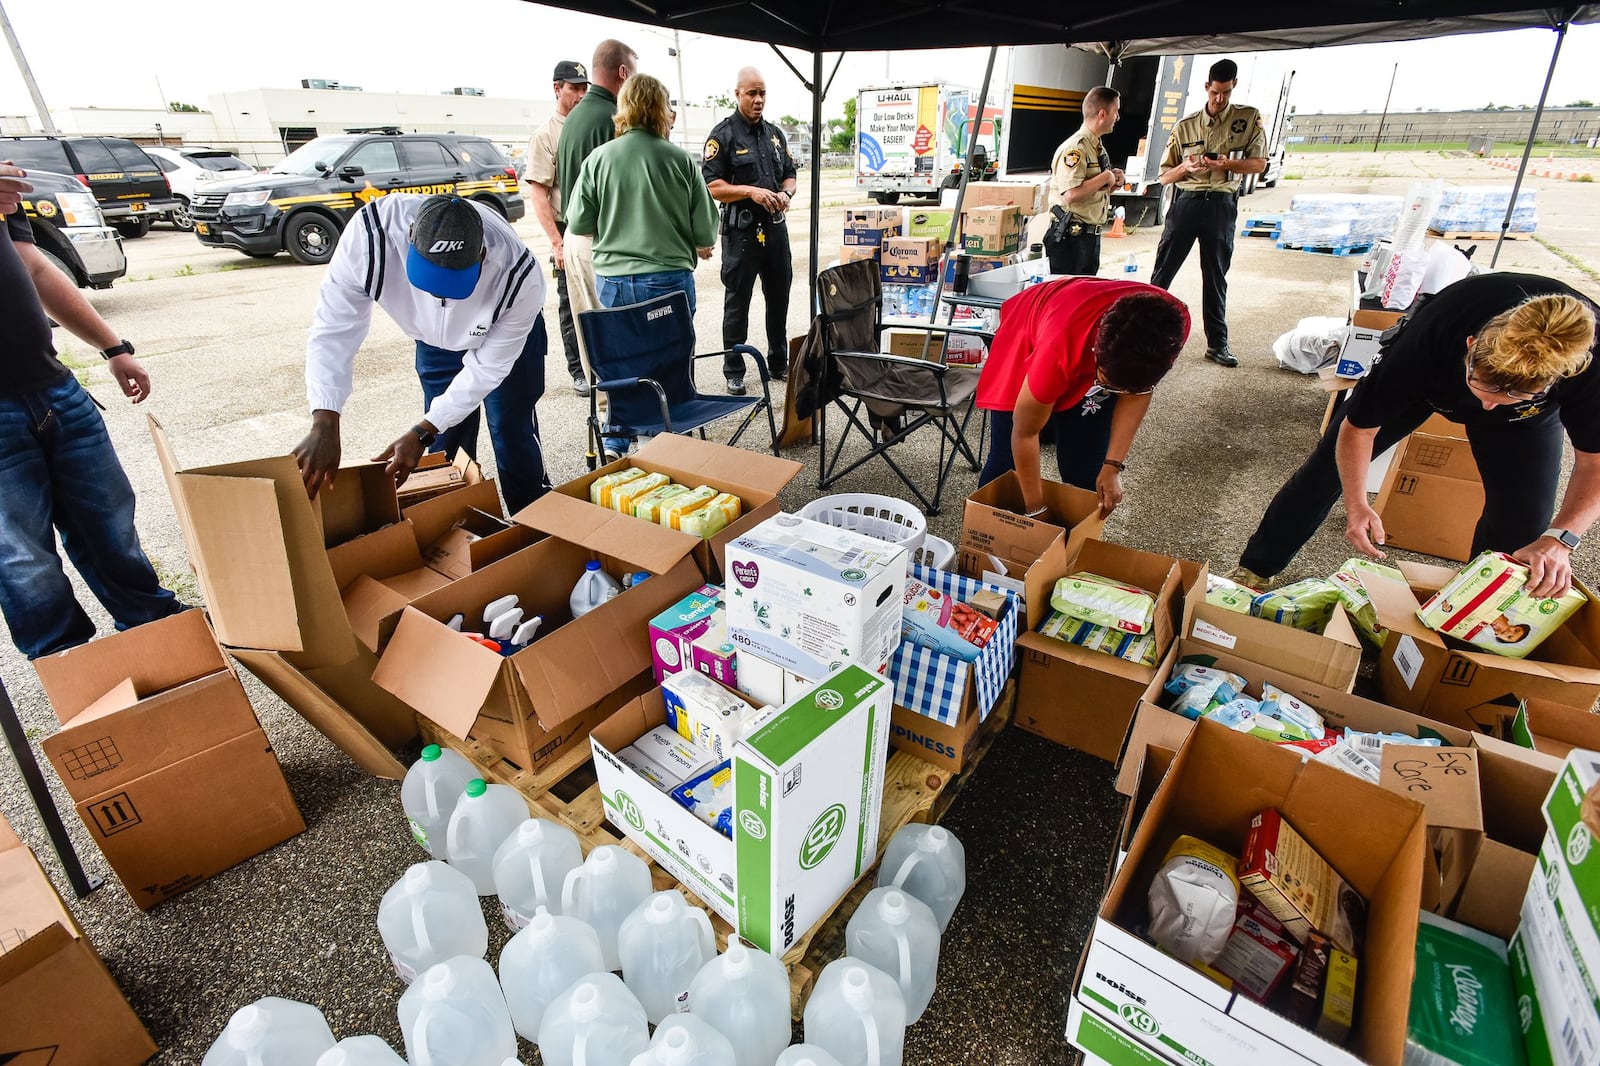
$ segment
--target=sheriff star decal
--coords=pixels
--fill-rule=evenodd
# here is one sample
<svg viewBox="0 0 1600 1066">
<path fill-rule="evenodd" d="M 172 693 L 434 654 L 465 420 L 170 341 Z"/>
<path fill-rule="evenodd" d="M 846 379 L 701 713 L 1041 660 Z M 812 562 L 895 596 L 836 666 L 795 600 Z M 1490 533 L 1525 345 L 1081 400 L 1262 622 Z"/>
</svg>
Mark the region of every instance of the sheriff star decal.
<svg viewBox="0 0 1600 1066">
<path fill-rule="evenodd" d="M 771 137 L 772 145 L 775 151 L 781 151 L 781 144 L 780 139 L 776 134 Z"/>
<path fill-rule="evenodd" d="M 1236 135 L 1243 133 L 1247 127 L 1247 120 L 1243 118 L 1239 118 L 1234 120 L 1231 125 L 1231 132 Z"/>
<path fill-rule="evenodd" d="M 710 161 L 716 158 L 720 151 L 720 144 L 714 139 L 708 139 L 705 144 L 704 151 L 704 160 Z"/>
<path fill-rule="evenodd" d="M 1081 156 L 1078 151 L 1073 150 L 1066 153 L 1063 161 L 1068 168 L 1075 168 L 1081 163 Z"/>
</svg>

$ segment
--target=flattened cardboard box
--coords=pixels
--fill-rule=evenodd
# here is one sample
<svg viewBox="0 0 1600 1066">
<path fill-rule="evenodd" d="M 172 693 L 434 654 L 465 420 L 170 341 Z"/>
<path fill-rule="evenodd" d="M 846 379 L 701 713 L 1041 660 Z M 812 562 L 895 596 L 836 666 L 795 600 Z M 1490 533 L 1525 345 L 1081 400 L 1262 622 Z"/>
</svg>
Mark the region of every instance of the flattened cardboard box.
<svg viewBox="0 0 1600 1066">
<path fill-rule="evenodd" d="M 1066 558 L 1075 556 L 1084 541 L 1100 536 L 1105 524 L 1096 494 L 1046 479 L 1042 482 L 1045 514 L 1035 518 L 1025 517 L 1020 483 L 1014 472 L 1009 472 L 973 492 L 966 500 L 957 569 L 962 575 L 997 584 L 996 578 L 1009 578 L 1013 588 L 1021 584 L 1029 567 L 1059 538 L 1063 538 Z"/>
<path fill-rule="evenodd" d="M 34 664 L 63 728 L 42 744 L 91 835 L 139 907 L 145 910 L 305 830 L 274 753 L 200 611 L 192 610 L 39 660 Z"/>
</svg>

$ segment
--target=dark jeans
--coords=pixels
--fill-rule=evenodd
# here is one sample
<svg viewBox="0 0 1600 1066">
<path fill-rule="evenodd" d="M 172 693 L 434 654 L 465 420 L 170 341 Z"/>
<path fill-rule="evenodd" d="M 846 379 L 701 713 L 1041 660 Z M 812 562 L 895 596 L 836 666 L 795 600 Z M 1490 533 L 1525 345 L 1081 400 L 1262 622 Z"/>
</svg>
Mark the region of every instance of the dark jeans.
<svg viewBox="0 0 1600 1066">
<path fill-rule="evenodd" d="M 1535 424 L 1508 424 L 1467 427 L 1467 434 L 1484 488 L 1486 504 L 1474 532 L 1472 553 L 1490 550 L 1513 552 L 1535 541 L 1553 518 L 1564 434 L 1558 420 L 1546 417 Z M 1277 493 L 1241 556 L 1240 565 L 1265 578 L 1281 572 L 1322 524 L 1342 494 L 1336 458 L 1337 438 L 1345 417 L 1342 405 L 1313 452 Z M 1433 411 L 1421 405 L 1379 427 L 1372 451 L 1375 458 L 1421 425 Z"/>
<path fill-rule="evenodd" d="M 1094 276 L 1098 274 L 1100 268 L 1101 236 L 1097 233 L 1085 232 L 1075 236 L 1066 236 L 1056 240 L 1053 226 L 1044 243 L 1051 274 Z"/>
<path fill-rule="evenodd" d="M 1093 491 L 1108 450 L 1116 396 L 1102 393 L 1090 400 L 1053 414 L 1043 433 L 1055 441 L 1058 474 L 1063 483 Z M 988 411 L 990 422 L 990 447 L 980 478 L 981 485 L 1015 468 L 1011 445 L 1014 417 L 1011 411 Z"/>
<path fill-rule="evenodd" d="M 1203 288 L 1203 321 L 1208 350 L 1220 350 L 1228 347 L 1228 329 L 1226 320 L 1227 272 L 1231 264 L 1236 229 L 1237 201 L 1232 195 L 1208 194 L 1204 196 L 1191 196 L 1176 190 L 1157 249 L 1150 283 L 1167 290 L 1198 240 Z"/>
<path fill-rule="evenodd" d="M 761 284 L 764 303 L 767 347 L 764 354 L 774 374 L 787 367 L 787 313 L 793 270 L 789 238 L 786 224 L 767 224 L 724 233 L 721 240 L 722 260 L 721 274 L 725 289 L 722 342 L 725 351 L 747 341 L 749 329 L 749 308 L 757 279 Z M 742 377 L 745 372 L 745 361 L 743 355 L 731 354 L 724 358 L 725 375 Z"/>
<path fill-rule="evenodd" d="M 497 478 L 509 513 L 514 514 L 551 489 L 543 458 L 536 408 L 545 386 L 545 362 L 548 344 L 542 313 L 534 322 L 521 353 L 506 378 L 484 399 L 483 410 L 487 412 L 490 440 L 495 453 Z M 462 367 L 464 353 L 435 347 L 416 342 L 416 369 L 423 390 L 424 409 L 448 388 Z M 480 416 L 475 410 L 466 419 L 442 433 L 430 449 L 452 455 L 460 448 L 476 459 Z"/>
<path fill-rule="evenodd" d="M 73 377 L 18 397 L 0 397 L 0 605 L 16 646 L 31 660 L 91 641 L 96 628 L 77 601 L 56 549 L 56 531 L 69 559 L 120 630 L 157 620 L 184 609 L 171 592 L 161 587 L 152 566 L 142 550 L 134 524 L 135 498 L 94 401 Z"/>
<path fill-rule="evenodd" d="M 586 378 L 580 352 L 575 324 L 569 300 L 565 269 L 556 267 L 552 256 L 551 267 L 555 279 L 558 298 L 558 319 L 566 366 L 570 377 L 574 379 Z M 556 224 L 559 232 L 565 233 L 565 223 L 558 220 Z"/>
</svg>

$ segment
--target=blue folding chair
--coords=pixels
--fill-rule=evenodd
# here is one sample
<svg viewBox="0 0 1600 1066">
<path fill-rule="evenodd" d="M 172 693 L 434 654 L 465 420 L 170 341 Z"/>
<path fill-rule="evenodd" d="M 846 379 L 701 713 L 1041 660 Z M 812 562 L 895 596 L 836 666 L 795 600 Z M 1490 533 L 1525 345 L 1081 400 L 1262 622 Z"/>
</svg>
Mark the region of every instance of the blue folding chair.
<svg viewBox="0 0 1600 1066">
<path fill-rule="evenodd" d="M 637 440 L 640 436 L 696 432 L 704 439 L 706 425 L 743 412 L 744 419 L 728 442 L 734 446 L 764 408 L 777 454 L 777 429 L 770 397 L 768 365 L 761 353 L 749 345 L 738 345 L 732 350 L 752 358 L 762 383 L 759 398 L 701 394 L 695 386 L 693 368 L 697 359 L 722 358 L 726 352 L 694 354 L 694 323 L 685 292 L 677 291 L 641 303 L 584 312 L 577 315 L 589 356 L 592 377 L 588 464 L 594 470 L 604 450 L 604 439 Z M 606 392 L 609 406 L 608 422 L 600 423 L 597 393 Z"/>
</svg>

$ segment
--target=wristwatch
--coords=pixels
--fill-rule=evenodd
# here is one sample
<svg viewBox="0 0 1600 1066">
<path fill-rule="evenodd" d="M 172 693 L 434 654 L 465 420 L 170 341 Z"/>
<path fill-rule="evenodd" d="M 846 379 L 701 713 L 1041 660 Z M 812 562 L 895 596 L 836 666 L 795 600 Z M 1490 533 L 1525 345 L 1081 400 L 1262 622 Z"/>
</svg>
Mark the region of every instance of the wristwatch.
<svg viewBox="0 0 1600 1066">
<path fill-rule="evenodd" d="M 113 357 L 121 355 L 135 355 L 135 349 L 131 342 L 125 339 L 121 339 L 117 344 L 101 351 L 102 358 L 108 360 Z"/>
<path fill-rule="evenodd" d="M 411 432 L 415 435 L 423 447 L 427 447 L 433 444 L 437 438 L 437 434 L 419 423 L 411 428 Z"/>
<path fill-rule="evenodd" d="M 1543 532 L 1542 536 L 1553 538 L 1572 550 L 1576 550 L 1582 542 L 1582 536 L 1566 530 L 1552 527 Z"/>
</svg>

